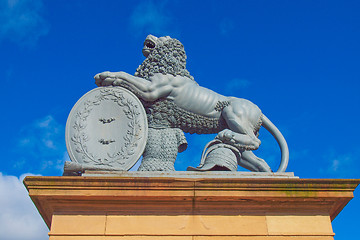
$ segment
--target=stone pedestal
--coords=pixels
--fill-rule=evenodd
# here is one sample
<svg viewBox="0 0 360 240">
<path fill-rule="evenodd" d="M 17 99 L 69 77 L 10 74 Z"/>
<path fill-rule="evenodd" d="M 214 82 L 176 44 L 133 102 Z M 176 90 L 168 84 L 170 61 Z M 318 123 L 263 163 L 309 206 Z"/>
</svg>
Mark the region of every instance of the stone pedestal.
<svg viewBox="0 0 360 240">
<path fill-rule="evenodd" d="M 262 239 L 275 240 L 332 240 L 334 234 L 332 230 L 331 222 L 353 196 L 353 192 L 360 180 L 320 179 L 300 179 L 287 176 L 275 176 L 271 178 L 261 174 L 251 178 L 225 177 L 203 174 L 187 174 L 171 177 L 167 174 L 153 173 L 151 177 L 137 173 L 127 173 L 122 176 L 102 177 L 41 177 L 35 176 L 27 177 L 24 182 L 32 199 L 50 230 L 50 240 L 210 240 L 258 240 Z"/>
</svg>

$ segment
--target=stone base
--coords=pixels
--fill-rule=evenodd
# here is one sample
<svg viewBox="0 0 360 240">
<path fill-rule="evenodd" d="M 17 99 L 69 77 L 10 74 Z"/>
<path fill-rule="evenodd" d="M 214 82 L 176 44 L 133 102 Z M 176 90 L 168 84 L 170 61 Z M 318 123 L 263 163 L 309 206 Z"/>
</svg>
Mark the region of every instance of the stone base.
<svg viewBox="0 0 360 240">
<path fill-rule="evenodd" d="M 35 176 L 27 177 L 24 181 L 31 197 L 50 230 L 49 235 L 51 240 L 162 240 L 258 240 L 262 239 L 281 240 L 305 239 L 328 240 L 333 239 L 334 234 L 332 230 L 331 222 L 353 196 L 353 192 L 360 180 L 322 179 L 310 179 L 263 177 L 265 178 L 230 178 L 202 177 L 197 173 L 193 175 L 172 177 L 166 174 L 148 177 L 126 172 L 123 176 L 113 177 L 42 177 Z"/>
</svg>

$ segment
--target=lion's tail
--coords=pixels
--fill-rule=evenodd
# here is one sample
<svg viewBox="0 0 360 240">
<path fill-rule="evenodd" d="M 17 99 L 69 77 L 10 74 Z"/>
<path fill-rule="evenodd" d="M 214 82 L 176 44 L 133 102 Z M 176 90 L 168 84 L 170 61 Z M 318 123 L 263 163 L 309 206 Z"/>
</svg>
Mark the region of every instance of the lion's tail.
<svg viewBox="0 0 360 240">
<path fill-rule="evenodd" d="M 281 152 L 281 162 L 277 172 L 285 172 L 286 169 L 289 161 L 289 151 L 287 143 L 285 139 L 281 133 L 275 125 L 264 115 L 262 115 L 262 126 L 264 126 L 274 137 L 279 145 Z"/>
</svg>

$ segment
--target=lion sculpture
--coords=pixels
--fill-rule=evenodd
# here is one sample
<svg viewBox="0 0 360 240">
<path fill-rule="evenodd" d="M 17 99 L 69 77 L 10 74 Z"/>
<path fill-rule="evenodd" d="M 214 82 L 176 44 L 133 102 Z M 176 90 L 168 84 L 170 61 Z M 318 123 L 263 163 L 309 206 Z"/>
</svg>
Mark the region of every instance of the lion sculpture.
<svg viewBox="0 0 360 240">
<path fill-rule="evenodd" d="M 247 100 L 234 97 L 226 97 L 206 88 L 199 86 L 186 68 L 186 56 L 184 48 L 181 42 L 168 36 L 158 38 L 149 34 L 145 40 L 142 52 L 146 58 L 136 71 L 135 76 L 124 72 L 105 72 L 97 74 L 94 78 L 97 86 L 122 86 L 128 88 L 141 99 L 148 113 L 149 127 L 154 127 L 158 126 L 172 128 L 179 128 L 185 132 L 202 134 L 217 133 L 216 139 L 237 148 L 241 154 L 238 164 L 252 171 L 271 172 L 270 168 L 264 160 L 256 156 L 252 151 L 258 149 L 261 143 L 258 137 L 258 131 L 262 125 L 274 136 L 281 149 L 281 162 L 277 172 L 285 172 L 288 163 L 289 155 L 287 143 L 279 130 L 261 111 L 256 105 Z"/>
</svg>

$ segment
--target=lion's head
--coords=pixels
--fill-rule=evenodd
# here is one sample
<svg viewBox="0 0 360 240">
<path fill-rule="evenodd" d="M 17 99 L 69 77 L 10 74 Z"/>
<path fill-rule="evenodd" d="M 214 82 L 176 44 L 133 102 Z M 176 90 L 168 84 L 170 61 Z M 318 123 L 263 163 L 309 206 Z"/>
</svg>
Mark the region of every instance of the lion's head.
<svg viewBox="0 0 360 240">
<path fill-rule="evenodd" d="M 171 74 L 175 76 L 179 75 L 188 77 L 193 80 L 194 80 L 190 74 L 186 69 L 186 56 L 184 48 L 181 42 L 168 36 L 158 38 L 152 35 L 148 35 L 144 42 L 144 46 L 142 50 L 143 54 L 146 58 L 142 64 L 138 67 L 136 71 L 135 76 L 141 77 L 147 79 L 152 76 L 156 73 Z"/>
</svg>

